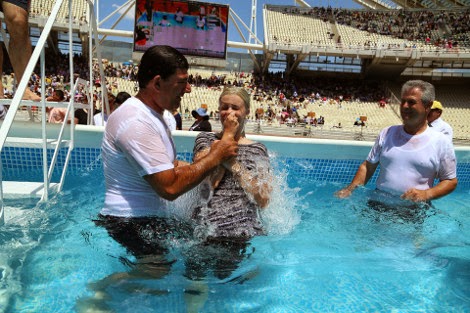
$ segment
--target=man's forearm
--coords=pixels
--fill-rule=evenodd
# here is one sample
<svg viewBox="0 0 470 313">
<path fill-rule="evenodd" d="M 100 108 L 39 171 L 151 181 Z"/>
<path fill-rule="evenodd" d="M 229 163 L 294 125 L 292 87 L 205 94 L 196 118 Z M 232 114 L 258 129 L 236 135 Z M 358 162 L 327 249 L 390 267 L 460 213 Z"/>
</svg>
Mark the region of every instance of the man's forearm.
<svg viewBox="0 0 470 313">
<path fill-rule="evenodd" d="M 238 147 L 235 141 L 220 141 L 213 144 L 211 150 L 208 154 L 192 164 L 185 166 L 178 166 L 172 169 L 143 177 L 149 182 L 154 190 L 163 198 L 169 200 L 174 200 L 182 194 L 193 188 L 198 184 L 206 177 L 213 172 L 222 161 L 228 158 L 236 156 Z"/>
</svg>

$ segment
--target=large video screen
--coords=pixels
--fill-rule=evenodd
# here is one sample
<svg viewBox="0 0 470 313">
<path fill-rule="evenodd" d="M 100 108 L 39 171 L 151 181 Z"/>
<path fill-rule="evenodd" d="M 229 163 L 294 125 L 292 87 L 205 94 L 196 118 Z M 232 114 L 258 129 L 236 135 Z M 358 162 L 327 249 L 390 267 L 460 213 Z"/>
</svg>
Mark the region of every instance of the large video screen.
<svg viewBox="0 0 470 313">
<path fill-rule="evenodd" d="M 134 38 L 134 52 L 143 52 L 153 45 L 170 45 L 186 55 L 202 57 L 222 58 L 226 58 L 227 36 L 227 30 L 229 9 L 228 5 L 190 1 L 156 0 L 136 0 L 136 11 Z"/>
</svg>

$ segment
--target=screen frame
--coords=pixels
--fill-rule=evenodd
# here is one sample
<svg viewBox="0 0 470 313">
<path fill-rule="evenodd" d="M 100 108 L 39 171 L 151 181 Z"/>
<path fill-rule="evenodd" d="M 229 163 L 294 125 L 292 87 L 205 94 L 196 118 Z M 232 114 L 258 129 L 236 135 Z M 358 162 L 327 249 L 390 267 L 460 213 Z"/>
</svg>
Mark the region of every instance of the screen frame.
<svg viewBox="0 0 470 313">
<path fill-rule="evenodd" d="M 228 38 L 228 24 L 230 9 L 229 4 L 224 4 L 205 2 L 190 0 L 135 0 L 135 11 L 133 45 L 133 55 L 137 56 L 142 54 L 150 47 L 154 45 L 170 45 L 185 55 L 197 58 L 208 58 L 213 59 L 226 60 L 227 56 Z M 199 48 L 196 43 L 190 39 L 196 36 L 191 36 L 191 32 L 196 31 L 187 25 L 202 16 L 204 9 L 205 25 L 201 28 L 195 28 L 199 38 L 203 37 L 206 43 L 213 39 L 223 35 L 223 40 L 217 40 L 212 43 L 217 49 L 211 49 L 210 47 Z M 175 8 L 181 8 L 184 12 L 185 25 L 176 23 L 176 13 Z M 171 38 L 165 34 L 166 38 L 155 39 L 156 34 L 170 30 L 170 26 L 172 33 L 176 32 L 176 36 L 172 35 Z M 172 38 L 184 38 L 188 39 L 182 39 L 183 44 L 169 43 L 168 40 L 176 41 Z M 146 14 L 151 10 L 151 15 L 150 22 Z M 162 23 L 168 21 L 168 29 Z M 157 25 L 155 17 L 160 20 Z M 144 16 L 148 21 L 143 20 Z"/>
</svg>

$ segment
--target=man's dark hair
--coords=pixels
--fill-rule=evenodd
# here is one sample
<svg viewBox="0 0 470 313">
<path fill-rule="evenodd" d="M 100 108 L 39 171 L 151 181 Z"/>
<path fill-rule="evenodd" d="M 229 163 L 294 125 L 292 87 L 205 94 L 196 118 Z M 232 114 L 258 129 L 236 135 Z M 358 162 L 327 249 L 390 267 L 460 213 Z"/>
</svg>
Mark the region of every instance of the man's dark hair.
<svg viewBox="0 0 470 313">
<path fill-rule="evenodd" d="M 63 101 L 65 99 L 64 94 L 64 92 L 62 90 L 58 89 L 57 90 L 56 88 L 55 93 L 59 98 L 60 100 L 58 101 Z"/>
<path fill-rule="evenodd" d="M 122 91 L 117 94 L 115 98 L 115 103 L 116 105 L 120 105 L 126 101 L 127 99 L 131 97 L 132 96 L 128 93 L 124 91 Z"/>
<path fill-rule="evenodd" d="M 156 75 L 160 75 L 162 79 L 166 79 L 172 75 L 175 74 L 178 69 L 186 70 L 190 67 L 184 55 L 174 48 L 169 46 L 157 45 L 149 48 L 143 55 L 141 59 L 137 76 L 138 82 L 140 88 L 145 88 L 149 81 L 153 79 Z"/>
</svg>

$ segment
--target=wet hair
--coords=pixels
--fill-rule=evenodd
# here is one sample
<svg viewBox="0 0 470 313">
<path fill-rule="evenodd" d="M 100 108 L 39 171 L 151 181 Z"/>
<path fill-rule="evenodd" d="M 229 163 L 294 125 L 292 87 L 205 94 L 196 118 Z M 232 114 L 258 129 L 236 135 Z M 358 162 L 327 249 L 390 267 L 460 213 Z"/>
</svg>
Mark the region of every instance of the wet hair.
<svg viewBox="0 0 470 313">
<path fill-rule="evenodd" d="M 420 80 L 410 80 L 405 83 L 402 87 L 401 92 L 401 98 L 407 92 L 412 89 L 417 88 L 421 90 L 422 92 L 421 100 L 423 104 L 427 107 L 431 107 L 433 102 L 435 99 L 435 89 L 433 85 L 431 83 Z"/>
<path fill-rule="evenodd" d="M 219 98 L 219 105 L 221 100 L 222 96 L 231 95 L 236 95 L 240 97 L 243 100 L 247 114 L 250 112 L 250 104 L 251 98 L 248 92 L 242 87 L 229 86 L 224 88 Z"/>
<path fill-rule="evenodd" d="M 116 105 L 120 105 L 126 101 L 127 99 L 131 97 L 132 96 L 128 93 L 124 91 L 122 91 L 117 94 L 115 98 L 115 103 Z"/>
<path fill-rule="evenodd" d="M 137 77 L 140 88 L 145 88 L 150 81 L 157 75 L 160 75 L 162 79 L 166 79 L 175 74 L 178 69 L 185 70 L 189 68 L 188 62 L 184 55 L 174 48 L 169 46 L 161 45 L 157 45 L 149 48 L 143 55 L 140 62 Z"/>
</svg>

